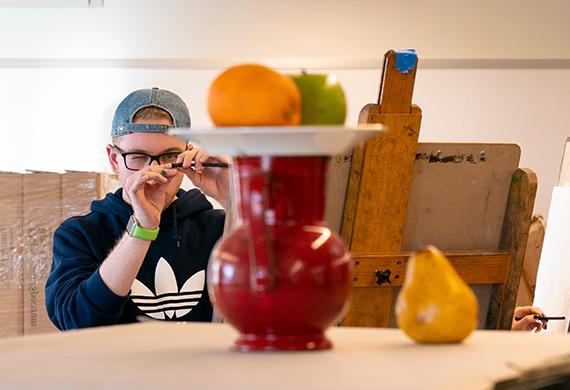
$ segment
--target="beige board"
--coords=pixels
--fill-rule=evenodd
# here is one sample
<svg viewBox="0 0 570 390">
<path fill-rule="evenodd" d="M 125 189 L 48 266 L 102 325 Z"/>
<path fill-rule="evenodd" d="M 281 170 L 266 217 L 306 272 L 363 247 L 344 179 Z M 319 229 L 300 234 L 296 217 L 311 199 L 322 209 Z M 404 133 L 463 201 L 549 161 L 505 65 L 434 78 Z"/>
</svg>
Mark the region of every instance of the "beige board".
<svg viewBox="0 0 570 390">
<path fill-rule="evenodd" d="M 23 335 L 23 297 L 22 250 L 22 205 L 22 194 L 23 188 L 22 175 L 15 173 L 0 173 L 0 294 L 1 298 L 0 303 L 0 337 Z"/>
<path fill-rule="evenodd" d="M 428 244 L 434 245 L 445 251 L 464 251 L 469 250 L 498 251 L 503 221 L 506 209 L 512 176 L 518 167 L 521 149 L 515 144 L 420 143 L 417 148 L 413 182 L 408 207 L 402 250 L 416 250 Z"/>
<path fill-rule="evenodd" d="M 512 176 L 518 167 L 520 156 L 520 148 L 514 144 L 452 143 L 419 143 L 416 153 L 416 160 L 402 247 L 403 251 L 417 250 L 426 245 L 434 245 L 444 251 L 498 251 Z M 484 329 L 492 292 L 492 286 L 484 285 L 470 285 L 478 299 L 480 306 L 478 328 Z M 399 288 L 395 288 L 394 298 L 398 295 Z"/>
<path fill-rule="evenodd" d="M 406 225 L 403 238 L 402 251 L 418 249 L 427 244 L 433 244 L 444 250 L 482 250 L 497 251 L 499 244 L 500 236 L 510 185 L 511 177 L 517 168 L 520 156 L 520 148 L 513 144 L 451 143 L 418 143 L 413 182 L 408 207 Z M 325 219 L 333 230 L 340 231 L 346 194 L 346 185 L 350 166 L 351 154 L 332 157 L 327 176 L 327 183 Z M 483 151 L 484 162 L 480 160 Z"/>
</svg>

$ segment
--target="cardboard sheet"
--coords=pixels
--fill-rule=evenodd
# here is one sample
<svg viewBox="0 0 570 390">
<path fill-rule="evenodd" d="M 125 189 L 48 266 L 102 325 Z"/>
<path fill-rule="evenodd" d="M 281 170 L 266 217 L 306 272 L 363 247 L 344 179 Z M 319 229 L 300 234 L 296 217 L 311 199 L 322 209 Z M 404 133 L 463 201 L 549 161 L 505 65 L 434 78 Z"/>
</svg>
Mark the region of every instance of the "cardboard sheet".
<svg viewBox="0 0 570 390">
<path fill-rule="evenodd" d="M 45 311 L 45 283 L 51 267 L 53 233 L 64 219 L 74 216 L 88 214 L 92 200 L 104 197 L 106 193 L 115 191 L 120 185 L 116 175 L 107 173 L 85 172 L 68 172 L 64 174 L 44 172 L 36 172 L 25 174 L 0 172 L 0 297 L 0 337 L 56 331 Z"/>
<path fill-rule="evenodd" d="M 22 198 L 23 183 L 21 174 L 11 173 L 0 173 L 0 298 L 0 337 L 22 335 L 23 331 L 23 292 L 22 255 L 22 215 L 23 211 Z"/>
<path fill-rule="evenodd" d="M 24 334 L 42 333 L 56 330 L 49 319 L 45 307 L 45 284 L 51 267 L 52 245 L 52 235 L 61 222 L 61 175 L 56 173 L 36 173 L 24 175 L 23 207 L 24 243 L 23 259 L 24 281 Z"/>
</svg>

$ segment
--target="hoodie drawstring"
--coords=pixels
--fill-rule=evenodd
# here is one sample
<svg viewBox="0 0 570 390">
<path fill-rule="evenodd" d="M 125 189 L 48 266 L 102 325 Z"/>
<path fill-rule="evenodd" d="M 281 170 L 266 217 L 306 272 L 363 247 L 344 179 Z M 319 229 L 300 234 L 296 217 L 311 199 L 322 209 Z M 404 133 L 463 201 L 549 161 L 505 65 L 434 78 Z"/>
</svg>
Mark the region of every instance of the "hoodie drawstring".
<svg viewBox="0 0 570 390">
<path fill-rule="evenodd" d="M 180 248 L 180 237 L 178 234 L 177 223 L 176 210 L 176 206 L 177 205 L 173 204 L 173 231 L 174 233 L 173 238 L 176 242 L 177 249 L 178 248 Z"/>
</svg>

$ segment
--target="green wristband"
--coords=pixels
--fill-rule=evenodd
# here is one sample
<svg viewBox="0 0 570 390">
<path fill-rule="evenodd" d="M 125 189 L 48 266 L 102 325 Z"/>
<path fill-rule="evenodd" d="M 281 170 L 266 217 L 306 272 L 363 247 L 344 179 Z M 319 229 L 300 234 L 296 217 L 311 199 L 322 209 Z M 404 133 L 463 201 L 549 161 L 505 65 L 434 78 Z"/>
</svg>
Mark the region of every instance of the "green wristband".
<svg viewBox="0 0 570 390">
<path fill-rule="evenodd" d="M 129 236 L 149 241 L 154 241 L 157 237 L 159 232 L 159 228 L 151 229 L 144 228 L 140 226 L 136 220 L 133 215 L 131 215 L 126 229 Z"/>
</svg>

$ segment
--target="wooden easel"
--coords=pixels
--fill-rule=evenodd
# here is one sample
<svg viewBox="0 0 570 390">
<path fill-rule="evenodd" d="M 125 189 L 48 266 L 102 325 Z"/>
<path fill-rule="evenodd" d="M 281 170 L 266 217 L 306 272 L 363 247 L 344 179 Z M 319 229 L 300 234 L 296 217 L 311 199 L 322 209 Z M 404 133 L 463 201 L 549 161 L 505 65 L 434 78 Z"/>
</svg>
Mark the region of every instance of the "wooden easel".
<svg viewBox="0 0 570 390">
<path fill-rule="evenodd" d="M 407 260 L 410 253 L 402 253 L 402 239 L 406 223 L 407 209 L 411 189 L 422 114 L 420 108 L 412 103 L 413 89 L 417 67 L 417 57 L 411 64 L 409 54 L 389 51 L 385 57 L 378 103 L 365 105 L 360 114 L 359 123 L 384 123 L 388 128 L 388 132 L 368 141 L 363 146 L 355 148 L 352 157 L 342 220 L 341 234 L 351 251 L 355 268 L 354 285 L 351 309 L 341 324 L 345 326 L 365 326 L 386 327 L 390 322 L 395 287 L 400 286 L 405 278 Z M 513 176 L 508 203 L 504 219 L 500 250 L 496 252 L 465 251 L 447 254 L 459 274 L 469 283 L 482 282 L 494 285 L 486 328 L 509 329 L 512 316 L 536 190 L 536 177 L 531 171 L 518 169 Z M 408 55 L 407 67 L 402 68 L 401 55 Z"/>
<path fill-rule="evenodd" d="M 417 69 L 417 61 L 412 69 L 404 73 L 396 69 L 396 52 L 390 50 L 385 56 L 378 100 L 378 104 L 368 104 L 362 110 L 359 117 L 359 123 L 382 123 L 388 127 L 388 132 L 372 139 L 354 150 L 350 170 L 341 235 L 351 250 L 355 267 L 355 277 L 351 311 L 341 324 L 349 326 L 374 326 L 387 327 L 389 319 L 388 314 L 392 304 L 392 291 L 384 288 L 368 287 L 360 287 L 359 269 L 371 262 L 360 258 L 364 256 L 383 254 L 399 254 L 406 217 L 407 204 L 412 180 L 415 155 L 421 121 L 421 109 L 412 103 L 413 88 Z"/>
</svg>

